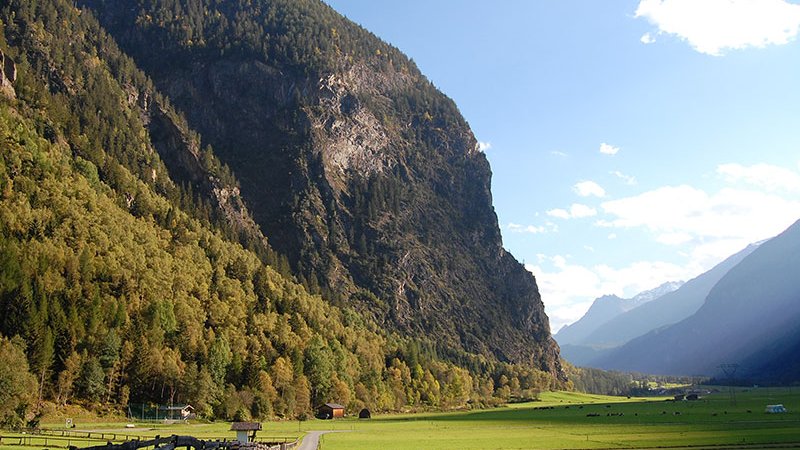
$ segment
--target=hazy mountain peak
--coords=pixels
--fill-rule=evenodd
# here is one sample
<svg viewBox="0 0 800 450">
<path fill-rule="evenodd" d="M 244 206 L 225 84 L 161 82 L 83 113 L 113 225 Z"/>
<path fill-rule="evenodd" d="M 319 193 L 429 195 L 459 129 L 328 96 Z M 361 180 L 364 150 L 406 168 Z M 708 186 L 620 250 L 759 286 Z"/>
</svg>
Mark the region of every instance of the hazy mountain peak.
<svg viewBox="0 0 800 450">
<path fill-rule="evenodd" d="M 668 281 L 652 289 L 644 291 L 636 295 L 629 300 L 629 304 L 633 304 L 633 306 L 627 310 L 629 310 L 648 302 L 656 299 L 666 294 L 674 291 L 680 288 L 685 282 L 681 280 L 682 281 Z"/>
<path fill-rule="evenodd" d="M 605 295 L 596 299 L 581 319 L 562 328 L 554 337 L 561 345 L 579 343 L 595 330 L 616 317 L 639 306 L 662 296 L 677 289 L 683 285 L 683 281 L 669 281 L 654 288 L 640 293 L 629 299 L 625 299 L 615 295 Z"/>
</svg>

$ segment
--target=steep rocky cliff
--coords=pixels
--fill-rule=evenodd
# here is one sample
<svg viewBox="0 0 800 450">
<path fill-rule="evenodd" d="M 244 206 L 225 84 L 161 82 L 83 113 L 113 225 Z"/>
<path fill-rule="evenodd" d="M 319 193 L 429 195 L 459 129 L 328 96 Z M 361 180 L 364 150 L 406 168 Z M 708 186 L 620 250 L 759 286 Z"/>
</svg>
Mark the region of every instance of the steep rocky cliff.
<svg viewBox="0 0 800 450">
<path fill-rule="evenodd" d="M 320 1 L 147 1 L 133 5 L 116 1 L 85 0 L 77 2 L 92 10 L 115 39 L 177 107 L 185 113 L 188 123 L 232 170 L 256 222 L 277 250 L 287 255 L 296 271 L 336 301 L 353 305 L 387 327 L 436 340 L 444 351 L 449 347 L 496 355 L 500 360 L 532 364 L 563 378 L 555 345 L 534 278 L 503 247 L 490 193 L 490 167 L 465 121 L 452 101 L 439 92 L 403 54 L 340 16 Z"/>
</svg>

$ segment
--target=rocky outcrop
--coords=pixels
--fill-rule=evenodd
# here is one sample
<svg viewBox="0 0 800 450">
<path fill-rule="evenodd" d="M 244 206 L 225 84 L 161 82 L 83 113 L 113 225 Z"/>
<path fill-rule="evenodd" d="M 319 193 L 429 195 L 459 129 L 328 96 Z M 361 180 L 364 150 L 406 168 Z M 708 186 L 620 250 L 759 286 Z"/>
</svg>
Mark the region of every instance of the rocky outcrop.
<svg viewBox="0 0 800 450">
<path fill-rule="evenodd" d="M 0 92 L 9 97 L 14 98 L 16 95 L 13 85 L 17 78 L 16 66 L 13 60 L 1 51 L 0 52 Z"/>
<path fill-rule="evenodd" d="M 534 277 L 504 249 L 490 192 L 491 170 L 472 133 L 452 101 L 439 92 L 406 57 L 316 2 L 259 2 L 274 13 L 263 20 L 290 16 L 293 21 L 257 25 L 268 33 L 245 44 L 246 38 L 223 44 L 217 35 L 202 36 L 206 47 L 190 44 L 175 32 L 181 27 L 136 22 L 156 10 L 117 7 L 116 2 L 82 1 L 96 12 L 103 25 L 185 115 L 189 125 L 213 146 L 215 154 L 233 169 L 254 219 L 275 249 L 287 256 L 298 273 L 321 284 L 332 301 L 344 302 L 394 331 L 435 341 L 443 352 L 464 351 L 491 355 L 500 360 L 530 364 L 564 378 L 558 360 L 558 348 L 552 338 Z M 171 142 L 176 134 L 164 120 L 152 115 L 151 133 L 160 141 Z M 235 23 L 238 5 L 205 16 L 228 15 L 228 23 Z M 349 51 L 339 34 L 347 32 L 355 46 Z M 293 28 L 303 31 L 297 37 L 279 34 Z M 175 142 L 165 147 L 187 146 Z M 316 23 L 324 17 L 332 23 Z M 318 41 L 301 48 L 310 39 Z"/>
</svg>

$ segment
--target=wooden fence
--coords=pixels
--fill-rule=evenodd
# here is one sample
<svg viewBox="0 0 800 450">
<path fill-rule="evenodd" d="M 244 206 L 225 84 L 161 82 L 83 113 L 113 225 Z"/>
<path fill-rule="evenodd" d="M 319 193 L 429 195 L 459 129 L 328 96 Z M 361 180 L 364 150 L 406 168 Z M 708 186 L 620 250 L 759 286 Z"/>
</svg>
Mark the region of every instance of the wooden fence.
<svg viewBox="0 0 800 450">
<path fill-rule="evenodd" d="M 160 450 L 174 450 L 181 447 L 196 450 L 291 450 L 297 446 L 298 440 L 294 438 L 282 437 L 261 437 L 257 442 L 241 443 L 237 441 L 221 440 L 202 440 L 189 436 L 180 436 L 174 435 L 167 437 L 156 436 L 152 439 L 145 440 L 140 437 L 134 437 L 118 444 L 111 442 L 122 437 L 131 438 L 131 436 L 114 433 L 80 432 L 53 430 L 45 431 L 41 433 L 7 436 L 0 436 L 0 445 L 48 448 L 63 448 L 71 450 L 137 450 L 150 447 Z"/>
</svg>

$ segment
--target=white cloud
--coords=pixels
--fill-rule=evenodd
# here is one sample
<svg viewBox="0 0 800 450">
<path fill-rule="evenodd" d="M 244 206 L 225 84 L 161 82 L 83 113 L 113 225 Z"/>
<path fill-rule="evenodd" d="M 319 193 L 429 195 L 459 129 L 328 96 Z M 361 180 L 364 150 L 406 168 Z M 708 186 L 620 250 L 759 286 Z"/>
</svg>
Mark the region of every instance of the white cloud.
<svg viewBox="0 0 800 450">
<path fill-rule="evenodd" d="M 554 150 L 549 153 L 552 155 L 563 158 L 568 157 L 568 154 L 564 152 L 560 151 Z"/>
<path fill-rule="evenodd" d="M 640 39 L 641 42 L 646 45 L 651 44 L 655 42 L 655 38 L 648 32 L 642 35 Z"/>
<path fill-rule="evenodd" d="M 669 232 L 661 234 L 656 238 L 657 242 L 667 245 L 674 246 L 685 244 L 690 242 L 693 240 L 693 236 L 691 234 L 684 232 Z"/>
<path fill-rule="evenodd" d="M 539 226 L 529 225 L 525 225 L 517 224 L 512 222 L 507 225 L 507 229 L 512 232 L 518 233 L 541 234 L 551 232 L 558 232 L 558 226 L 554 223 L 548 222 L 544 225 Z"/>
<path fill-rule="evenodd" d="M 579 182 L 573 186 L 573 190 L 580 196 L 583 197 L 594 196 L 602 198 L 606 195 L 606 191 L 598 184 L 596 182 L 587 180 Z"/>
<path fill-rule="evenodd" d="M 479 141 L 478 144 L 478 149 L 480 152 L 484 152 L 492 148 L 492 144 L 489 142 L 485 142 Z"/>
<path fill-rule="evenodd" d="M 600 153 L 608 155 L 613 155 L 617 154 L 620 149 L 617 147 L 604 142 L 605 143 L 601 143 L 599 149 Z"/>
<path fill-rule="evenodd" d="M 549 210 L 545 213 L 549 216 L 563 219 L 582 218 L 595 216 L 597 214 L 597 210 L 586 205 L 576 203 L 571 205 L 570 209 L 567 210 L 560 208 Z"/>
<path fill-rule="evenodd" d="M 745 166 L 738 164 L 732 163 L 718 166 L 717 173 L 723 176 L 727 181 L 732 183 L 743 182 L 755 186 L 760 187 L 772 192 L 779 191 L 784 191 L 792 193 L 800 192 L 800 173 L 792 170 L 776 166 L 761 163 L 751 166 Z"/>
<path fill-rule="evenodd" d="M 631 297 L 638 293 L 655 287 L 668 280 L 691 279 L 702 271 L 699 266 L 686 266 L 657 261 L 637 261 L 625 267 L 615 268 L 603 264 L 590 267 L 570 263 L 566 257 L 557 255 L 552 257 L 543 257 L 539 259 L 539 265 L 526 265 L 526 268 L 534 274 L 551 324 L 551 329 L 555 332 L 563 326 L 579 319 L 588 309 L 593 299 L 605 294 L 614 294 L 623 297 Z M 544 269 L 546 263 L 551 269 Z"/>
<path fill-rule="evenodd" d="M 726 188 L 711 194 L 690 186 L 683 185 L 662 187 L 631 197 L 601 203 L 602 210 L 613 218 L 596 221 L 596 225 L 617 228 L 645 228 L 654 234 L 657 241 L 668 245 L 695 244 L 691 253 L 693 260 L 702 265 L 714 263 L 753 242 L 777 235 L 800 217 L 800 201 L 758 191 Z"/>
<path fill-rule="evenodd" d="M 637 181 L 635 177 L 627 175 L 619 171 L 611 171 L 610 174 L 611 174 L 622 180 L 625 184 L 630 185 L 636 185 Z"/>
<path fill-rule="evenodd" d="M 795 38 L 800 28 L 800 5 L 781 0 L 641 0 L 635 14 L 637 18 L 645 18 L 658 28 L 658 33 L 673 34 L 688 42 L 696 51 L 711 55 L 720 55 L 725 49 L 740 49 L 785 44 Z M 645 34 L 640 40 L 646 43 Z"/>
</svg>

